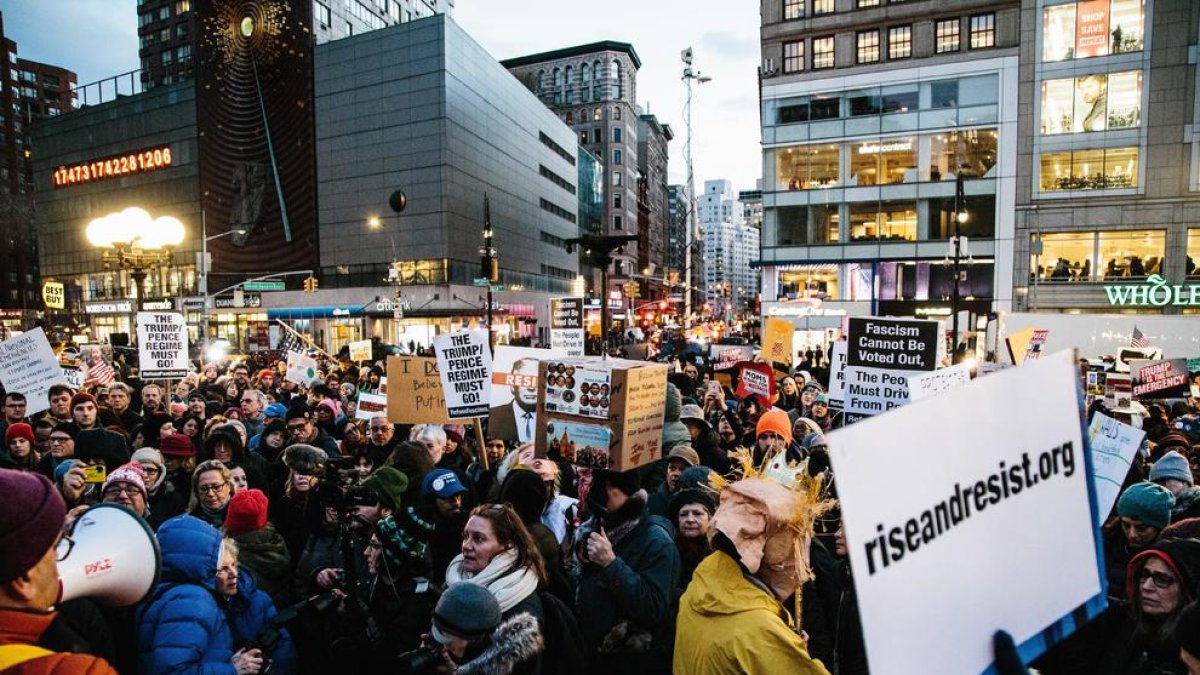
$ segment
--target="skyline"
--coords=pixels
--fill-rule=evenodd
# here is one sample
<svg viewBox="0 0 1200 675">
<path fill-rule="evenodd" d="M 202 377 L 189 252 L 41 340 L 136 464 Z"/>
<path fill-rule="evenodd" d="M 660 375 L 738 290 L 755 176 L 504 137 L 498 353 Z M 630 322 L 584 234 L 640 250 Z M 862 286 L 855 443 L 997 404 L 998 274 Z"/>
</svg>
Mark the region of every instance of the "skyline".
<svg viewBox="0 0 1200 675">
<path fill-rule="evenodd" d="M 736 190 L 752 189 L 761 177 L 761 153 L 759 142 L 757 77 L 759 24 L 757 11 L 727 17 L 724 3 L 708 0 L 687 3 L 677 0 L 650 4 L 629 0 L 610 0 L 601 12 L 589 12 L 587 21 L 567 20 L 596 6 L 582 1 L 524 0 L 522 17 L 513 18 L 510 6 L 471 0 L 460 0 L 452 18 L 498 61 L 606 39 L 632 43 L 644 63 L 638 74 L 638 104 L 673 129 L 676 138 L 670 143 L 669 183 L 686 183 L 684 103 L 686 95 L 679 52 L 691 45 L 695 54 L 695 67 L 712 82 L 693 86 L 693 138 L 696 190 L 702 192 L 705 180 L 730 179 Z M 136 0 L 9 0 L 4 11 L 5 34 L 18 43 L 18 57 L 64 67 L 77 73 L 80 86 L 139 69 Z M 525 16 L 538 17 L 531 29 L 517 36 L 512 26 Z M 659 41 L 659 26 L 676 24 L 677 41 Z M 562 18 L 552 31 L 543 29 L 548 18 Z"/>
</svg>

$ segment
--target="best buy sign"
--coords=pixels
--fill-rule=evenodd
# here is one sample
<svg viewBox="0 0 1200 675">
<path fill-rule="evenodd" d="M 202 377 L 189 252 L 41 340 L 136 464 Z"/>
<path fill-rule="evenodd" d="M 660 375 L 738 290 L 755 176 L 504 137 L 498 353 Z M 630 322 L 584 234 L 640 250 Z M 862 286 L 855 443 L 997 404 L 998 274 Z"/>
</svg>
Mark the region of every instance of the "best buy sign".
<svg viewBox="0 0 1200 675">
<path fill-rule="evenodd" d="M 1170 306 L 1200 306 L 1200 285 L 1171 285 L 1161 276 L 1156 274 L 1148 277 L 1143 284 L 1104 285 L 1104 289 L 1111 305 L 1124 306 L 1159 307 Z"/>
</svg>

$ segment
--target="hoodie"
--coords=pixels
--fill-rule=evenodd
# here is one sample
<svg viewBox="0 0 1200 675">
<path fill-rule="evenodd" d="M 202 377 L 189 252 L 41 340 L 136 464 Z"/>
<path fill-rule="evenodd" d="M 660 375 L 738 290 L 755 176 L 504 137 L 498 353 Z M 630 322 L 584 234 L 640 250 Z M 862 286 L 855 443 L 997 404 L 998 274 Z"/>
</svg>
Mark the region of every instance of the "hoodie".
<svg viewBox="0 0 1200 675">
<path fill-rule="evenodd" d="M 824 665 L 810 657 L 804 642 L 786 625 L 787 612 L 777 600 L 764 589 L 747 578 L 739 564 L 723 551 L 716 551 L 701 562 L 680 602 L 677 624 L 673 672 L 695 675 L 767 675 L 784 672 L 811 675 L 829 675 Z M 713 635 L 723 636 L 720 640 L 712 640 Z"/>
</svg>

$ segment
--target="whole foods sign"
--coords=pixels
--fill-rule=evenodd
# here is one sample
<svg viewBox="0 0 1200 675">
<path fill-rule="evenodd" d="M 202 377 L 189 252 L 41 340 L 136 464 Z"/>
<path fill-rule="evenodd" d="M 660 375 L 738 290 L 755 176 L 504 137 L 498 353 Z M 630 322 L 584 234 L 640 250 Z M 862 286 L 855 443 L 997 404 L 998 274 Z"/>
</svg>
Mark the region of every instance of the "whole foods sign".
<svg viewBox="0 0 1200 675">
<path fill-rule="evenodd" d="M 1104 289 L 1111 305 L 1122 306 L 1162 307 L 1167 306 L 1200 306 L 1200 285 L 1171 285 L 1161 276 L 1156 274 L 1148 277 L 1144 284 L 1105 285 Z"/>
</svg>

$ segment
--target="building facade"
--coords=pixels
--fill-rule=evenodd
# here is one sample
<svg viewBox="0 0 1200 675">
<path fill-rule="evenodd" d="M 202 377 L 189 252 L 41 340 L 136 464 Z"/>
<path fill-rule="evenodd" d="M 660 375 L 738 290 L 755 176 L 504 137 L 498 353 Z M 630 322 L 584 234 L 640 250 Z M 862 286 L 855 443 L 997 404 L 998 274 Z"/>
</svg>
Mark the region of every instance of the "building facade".
<svg viewBox="0 0 1200 675">
<path fill-rule="evenodd" d="M 1200 303 L 1185 293 L 1200 282 L 1195 262 L 1200 256 L 1200 102 L 1200 72 L 1196 65 L 1200 39 L 1200 5 L 1189 0 L 1113 0 L 1098 8 L 1096 3 L 1025 0 L 1022 4 L 1022 21 L 1020 97 L 1030 104 L 1022 107 L 1017 185 L 1016 269 L 1013 282 L 1017 308 L 1030 311 L 1081 313 L 1107 312 L 1173 314 L 1200 312 Z M 1166 292 L 1181 284 L 1185 294 Z"/>
<path fill-rule="evenodd" d="M 882 0 L 762 0 L 763 219 L 761 257 L 763 315 L 801 317 L 812 326 L 837 326 L 838 317 L 817 318 L 821 313 L 948 317 L 955 287 L 950 259 L 956 212 L 968 213 L 960 232 L 967 240 L 959 283 L 959 308 L 978 316 L 1011 307 L 1013 216 L 1016 176 L 1019 2 L 984 0 L 886 2 Z M 964 200 L 955 199 L 958 175 L 963 175 Z"/>
<path fill-rule="evenodd" d="M 730 180 L 705 180 L 704 192 L 697 201 L 697 213 L 703 235 L 704 269 L 702 278 L 706 301 L 715 315 L 730 319 L 743 316 L 753 305 L 759 291 L 759 273 L 752 263 L 758 258 L 760 244 L 759 229 L 744 221 L 744 205 L 735 197 Z"/>
<path fill-rule="evenodd" d="M 668 169 L 668 145 L 674 136 L 670 126 L 659 122 L 655 114 L 639 114 L 637 160 L 639 179 L 639 216 L 638 220 L 639 246 L 638 267 L 645 278 L 641 279 L 642 297 L 649 300 L 665 298 L 669 293 L 668 268 L 669 201 L 667 175 Z M 682 272 L 682 268 L 675 268 L 675 272 Z"/>
</svg>

